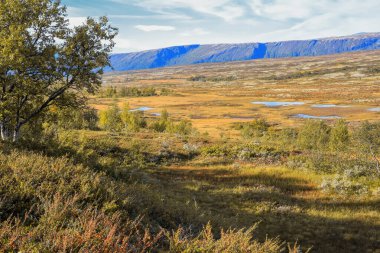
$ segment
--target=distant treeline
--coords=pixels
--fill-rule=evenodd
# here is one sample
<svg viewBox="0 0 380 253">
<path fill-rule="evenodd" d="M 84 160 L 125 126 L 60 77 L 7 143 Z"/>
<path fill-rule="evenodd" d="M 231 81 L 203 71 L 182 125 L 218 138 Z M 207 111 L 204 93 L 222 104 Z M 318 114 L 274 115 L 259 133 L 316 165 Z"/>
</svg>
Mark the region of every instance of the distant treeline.
<svg viewBox="0 0 380 253">
<path fill-rule="evenodd" d="M 133 87 L 122 87 L 118 88 L 111 86 L 104 89 L 100 90 L 98 96 L 104 98 L 110 98 L 131 97 L 139 97 L 160 96 L 166 96 L 172 94 L 172 91 L 166 88 L 162 88 L 158 91 L 156 88 L 152 87 L 141 88 Z"/>
<path fill-rule="evenodd" d="M 186 80 L 194 82 L 204 82 L 208 81 L 213 82 L 230 81 L 238 80 L 236 76 L 222 76 L 208 77 L 201 75 L 197 75 L 195 76 L 190 77 Z"/>
<path fill-rule="evenodd" d="M 272 75 L 263 79 L 268 80 L 277 80 L 275 81 L 294 79 L 313 77 L 323 75 L 337 73 L 345 73 L 353 71 L 357 71 L 361 69 L 357 66 L 352 67 L 347 66 L 340 68 L 338 68 L 325 69 L 310 71 L 300 71 L 292 73 L 281 75 Z M 365 74 L 376 74 L 380 73 L 380 67 L 373 67 L 363 70 L 364 75 Z"/>
</svg>

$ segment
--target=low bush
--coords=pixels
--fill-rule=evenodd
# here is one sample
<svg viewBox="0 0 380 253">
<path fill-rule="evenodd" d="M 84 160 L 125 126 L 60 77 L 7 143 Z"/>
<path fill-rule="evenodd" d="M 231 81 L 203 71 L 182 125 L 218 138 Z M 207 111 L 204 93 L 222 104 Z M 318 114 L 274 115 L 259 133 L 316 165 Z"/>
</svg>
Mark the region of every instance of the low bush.
<svg viewBox="0 0 380 253">
<path fill-rule="evenodd" d="M 255 227 L 252 227 L 248 229 L 234 230 L 230 229 L 226 231 L 222 230 L 219 239 L 215 238 L 210 224 L 208 224 L 199 234 L 198 236 L 189 236 L 183 228 L 180 228 L 173 233 L 168 235 L 170 246 L 170 252 L 176 253 L 185 252 L 197 252 L 212 253 L 216 252 L 235 253 L 277 253 L 282 251 L 282 245 L 279 240 L 275 239 L 274 240 L 268 239 L 263 243 L 260 243 L 253 239 L 252 233 Z"/>
<path fill-rule="evenodd" d="M 182 207 L 170 200 L 165 200 L 154 188 L 154 183 L 141 182 L 131 173 L 131 182 L 110 177 L 102 172 L 95 172 L 91 169 L 74 163 L 69 158 L 51 158 L 30 152 L 12 151 L 0 154 L 0 191 L 2 195 L 0 202 L 0 252 L 165 252 L 278 252 L 282 246 L 278 240 L 267 240 L 261 243 L 252 238 L 252 229 L 232 230 L 222 231 L 216 240 L 209 225 L 198 234 L 201 218 L 196 218 L 196 211 L 192 214 L 188 206 Z M 178 224 L 192 224 L 192 233 L 184 233 L 186 227 L 177 229 Z M 175 232 L 163 229 L 174 229 Z"/>
<path fill-rule="evenodd" d="M 157 96 L 159 95 L 156 89 L 153 87 L 140 88 L 136 87 L 125 87 L 125 86 L 118 88 L 110 86 L 99 91 L 98 96 L 102 98 L 113 98 L 134 97 L 144 97 Z M 165 89 L 164 92 L 160 94 L 164 95 L 165 93 Z M 166 92 L 168 91 L 167 89 Z"/>
<path fill-rule="evenodd" d="M 339 194 L 352 195 L 352 194 L 357 195 L 364 195 L 368 194 L 368 187 L 358 182 L 355 182 L 346 176 L 338 175 L 331 179 L 324 179 L 320 186 L 322 190 Z"/>
</svg>

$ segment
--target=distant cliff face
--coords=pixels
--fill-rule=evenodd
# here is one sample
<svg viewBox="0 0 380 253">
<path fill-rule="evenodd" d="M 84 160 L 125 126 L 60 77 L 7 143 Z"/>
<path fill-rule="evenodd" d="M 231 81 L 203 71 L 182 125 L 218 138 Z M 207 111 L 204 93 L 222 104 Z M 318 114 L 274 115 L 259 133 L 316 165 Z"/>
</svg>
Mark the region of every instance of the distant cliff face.
<svg viewBox="0 0 380 253">
<path fill-rule="evenodd" d="M 369 34 L 364 34 L 341 37 L 299 41 L 272 42 L 268 43 L 253 43 L 231 44 L 196 45 L 180 46 L 134 53 L 116 54 L 111 56 L 111 62 L 114 71 L 120 71 L 144 69 L 157 68 L 169 66 L 187 65 L 203 63 L 211 63 L 250 60 L 268 58 L 300 57 L 303 56 L 316 56 L 334 54 L 364 50 L 373 50 L 380 49 L 380 33 L 373 33 Z M 106 71 L 112 71 L 109 67 Z"/>
</svg>

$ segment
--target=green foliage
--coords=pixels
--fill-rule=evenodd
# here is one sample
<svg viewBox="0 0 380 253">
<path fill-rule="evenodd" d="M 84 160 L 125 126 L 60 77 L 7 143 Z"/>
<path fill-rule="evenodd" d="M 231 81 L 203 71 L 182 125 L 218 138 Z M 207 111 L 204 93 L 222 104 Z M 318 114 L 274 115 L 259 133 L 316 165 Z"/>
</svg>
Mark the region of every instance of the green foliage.
<svg viewBox="0 0 380 253">
<path fill-rule="evenodd" d="M 231 148 L 227 145 L 212 145 L 210 146 L 206 146 L 202 147 L 201 152 L 202 155 L 206 157 L 208 156 L 211 157 L 218 157 L 231 158 L 235 156 L 234 152 L 233 154 Z"/>
<path fill-rule="evenodd" d="M 103 93 L 100 93 L 101 97 L 114 98 L 118 97 L 117 96 L 117 91 L 115 87 L 109 86 L 111 87 L 107 87 L 104 91 L 101 92 Z"/>
<path fill-rule="evenodd" d="M 70 129 L 74 129 L 78 130 L 81 129 L 96 130 L 98 123 L 98 118 L 97 111 L 92 108 L 79 108 L 75 109 L 71 108 L 63 108 L 53 107 L 49 112 L 48 118 L 46 119 L 46 123 L 51 125 L 55 125 L 59 128 L 67 130 Z"/>
<path fill-rule="evenodd" d="M 380 67 L 371 67 L 364 71 L 366 74 L 373 74 L 371 75 L 379 74 L 380 72 Z"/>
<path fill-rule="evenodd" d="M 0 63 L 0 130 L 2 139 L 15 141 L 19 138 L 20 129 L 33 119 L 41 116 L 50 105 L 63 106 L 71 105 L 75 108 L 85 92 L 93 93 L 100 85 L 103 68 L 109 65 L 109 55 L 114 45 L 113 41 L 118 31 L 109 25 L 107 18 L 102 17 L 97 21 L 89 17 L 84 24 L 71 29 L 66 19 L 66 8 L 60 4 L 60 1 L 46 0 L 30 0 L 20 1 L 6 0 L 0 2 L 0 46 L 1 50 Z"/>
<path fill-rule="evenodd" d="M 115 132 L 119 132 L 123 130 L 123 129 L 128 131 L 137 132 L 142 128 L 146 127 L 147 124 L 144 118 L 143 112 L 137 111 L 131 112 L 128 104 L 124 104 L 121 111 L 117 104 L 114 104 L 106 110 L 100 111 L 99 124 L 100 128 L 108 131 Z"/>
<path fill-rule="evenodd" d="M 172 94 L 174 92 L 171 90 L 166 88 L 162 88 L 160 91 L 160 96 L 168 96 Z"/>
<path fill-rule="evenodd" d="M 161 113 L 159 120 L 153 121 L 150 126 L 150 128 L 157 132 L 165 132 L 168 128 L 171 123 L 170 119 L 169 118 L 169 113 L 166 111 L 168 110 L 163 110 Z"/>
<path fill-rule="evenodd" d="M 190 135 L 193 131 L 192 124 L 190 121 L 186 120 L 182 120 L 177 123 L 175 123 L 169 124 L 167 131 L 171 133 L 177 134 L 181 136 L 183 136 Z"/>
<path fill-rule="evenodd" d="M 97 252 L 106 250 L 110 252 L 125 252 L 138 249 L 142 250 L 151 248 L 156 244 L 160 234 L 145 238 L 149 233 L 139 220 L 129 220 L 128 207 L 125 201 L 133 191 L 128 193 L 127 188 L 109 179 L 105 174 L 93 172 L 89 169 L 79 165 L 75 165 L 66 158 L 53 159 L 31 153 L 12 152 L 6 155 L 0 153 L 0 190 L 4 198 L 0 207 L 0 218 L 2 222 L 0 226 L 0 251 L 51 252 L 79 252 L 84 251 Z"/>
<path fill-rule="evenodd" d="M 380 122 L 371 123 L 369 122 L 364 122 L 360 126 L 355 133 L 355 135 L 356 139 L 365 152 L 371 151 L 375 153 L 380 151 Z"/>
<path fill-rule="evenodd" d="M 380 122 L 371 123 L 367 122 L 364 122 L 356 132 L 355 134 L 356 136 L 357 142 L 362 151 L 366 154 L 372 157 L 376 164 L 376 169 L 378 174 L 380 174 L 380 161 L 378 157 L 378 156 L 380 152 Z"/>
<path fill-rule="evenodd" d="M 155 88 L 153 87 L 140 88 L 134 87 L 125 87 L 125 86 L 118 88 L 111 86 L 106 87 L 108 88 L 102 89 L 99 93 L 99 97 L 110 98 L 114 98 L 135 97 L 142 97 L 157 96 L 158 94 Z M 169 90 L 164 90 L 164 92 L 169 92 Z"/>
<path fill-rule="evenodd" d="M 311 71 L 305 71 L 305 70 L 297 72 L 281 75 L 272 75 L 264 79 L 269 80 L 277 80 L 275 81 L 287 80 L 303 78 L 308 78 L 327 74 L 344 72 L 357 70 L 357 67 L 353 67 L 343 66 L 345 67 L 327 69 L 323 69 Z"/>
<path fill-rule="evenodd" d="M 239 125 L 238 128 L 241 132 L 242 136 L 245 138 L 259 138 L 264 136 L 267 132 L 270 126 L 264 119 L 257 119 L 252 122 L 244 124 Z"/>
<path fill-rule="evenodd" d="M 130 172 L 121 177 L 116 174 L 110 178 L 107 172 L 102 172 L 103 166 L 86 167 L 67 158 L 51 158 L 30 152 L 11 151 L 6 154 L 0 153 L 0 190 L 3 198 L 0 207 L 0 251 L 51 252 L 149 252 L 153 250 L 161 250 L 165 252 L 193 252 L 197 249 L 204 253 L 206 248 L 211 252 L 236 252 L 235 249 L 240 250 L 247 249 L 251 252 L 271 252 L 282 247 L 278 240 L 267 240 L 262 243 L 252 238 L 252 228 L 248 229 L 222 231 L 220 238 L 215 239 L 211 232 L 211 225 L 207 225 L 200 233 L 183 234 L 186 228 L 176 229 L 178 223 L 192 223 L 192 230 L 198 221 L 189 212 L 189 206 L 180 207 L 169 200 L 162 202 L 163 196 L 158 193 L 152 180 L 145 174 L 140 176 L 135 167 L 130 167 Z M 73 136 L 70 141 L 66 140 L 65 144 L 76 149 L 75 154 L 82 156 L 84 161 L 97 160 L 114 157 L 113 170 L 132 164 L 147 148 L 137 143 L 131 144 L 130 159 L 121 164 L 117 164 L 127 152 L 116 150 L 117 143 Z M 163 231 L 161 227 L 174 228 L 175 232 Z M 141 214 L 145 219 L 138 218 Z M 149 187 L 145 186 L 149 181 Z"/>
<path fill-rule="evenodd" d="M 124 105 L 120 113 L 121 120 L 123 124 L 125 129 L 129 131 L 138 132 L 141 128 L 145 128 L 147 125 L 147 123 L 144 118 L 144 113 L 140 111 L 137 111 L 131 112 L 128 104 L 124 104 Z"/>
<path fill-rule="evenodd" d="M 332 192 L 340 194 L 350 195 L 354 194 L 359 195 L 364 195 L 368 194 L 368 188 L 367 186 L 362 184 L 363 183 L 356 182 L 344 175 L 338 175 L 333 178 L 329 179 L 324 179 L 320 186 L 324 191 L 328 192 Z"/>
<path fill-rule="evenodd" d="M 232 81 L 237 80 L 237 77 L 235 76 L 222 76 L 208 77 L 201 75 L 197 75 L 195 76 L 190 77 L 186 80 L 194 82 L 204 82 L 208 81 L 213 82 Z"/>
<path fill-rule="evenodd" d="M 169 114 L 166 110 L 162 110 L 161 114 L 159 119 L 154 121 L 150 124 L 150 128 L 157 132 L 166 132 L 176 134 L 183 136 L 186 136 L 191 134 L 194 130 L 190 121 L 186 120 L 182 120 L 177 123 L 172 121 L 172 119 L 170 119 Z"/>
<path fill-rule="evenodd" d="M 147 123 L 144 118 L 144 113 L 140 111 L 135 111 L 137 112 L 131 112 L 130 115 L 129 120 L 127 123 L 127 130 L 130 130 L 136 132 L 140 130 L 141 128 L 145 128 L 147 125 Z"/>
<path fill-rule="evenodd" d="M 268 134 L 268 142 L 269 142 L 275 147 L 279 150 L 290 151 L 292 151 L 296 149 L 297 140 L 298 136 L 298 132 L 297 129 L 292 128 L 288 128 L 276 129 L 270 128 Z"/>
<path fill-rule="evenodd" d="M 134 132 L 138 132 L 141 128 L 145 128 L 147 125 L 146 121 L 144 117 L 144 112 L 136 111 L 131 111 L 128 104 L 124 104 L 122 109 L 119 108 L 115 103 L 106 110 L 100 112 L 99 127 L 107 131 L 118 132 L 125 130 Z"/>
<path fill-rule="evenodd" d="M 344 120 L 340 120 L 335 123 L 331 130 L 330 141 L 330 149 L 333 151 L 343 151 L 348 148 L 348 147 L 350 140 L 349 132 L 347 124 Z"/>
<path fill-rule="evenodd" d="M 228 159 L 233 160 L 247 161 L 249 162 L 261 160 L 268 164 L 272 163 L 277 162 L 283 157 L 287 155 L 285 152 L 278 151 L 273 148 L 254 144 L 249 143 L 245 144 L 237 144 L 233 145 L 227 144 L 217 144 L 213 145 L 205 146 L 201 148 L 201 152 L 202 156 L 207 157 L 216 157 Z"/>
<path fill-rule="evenodd" d="M 207 79 L 208 78 L 202 75 L 196 75 L 198 76 L 193 76 L 188 78 L 187 80 L 189 81 L 196 82 L 205 82 Z"/>
<path fill-rule="evenodd" d="M 324 150 L 328 147 L 330 136 L 331 128 L 323 121 L 312 120 L 308 120 L 302 128 L 300 129 L 298 137 L 298 143 L 301 148 L 308 150 Z"/>
<path fill-rule="evenodd" d="M 106 110 L 102 111 L 101 110 L 99 117 L 99 126 L 103 129 L 110 131 L 116 132 L 121 131 L 122 127 L 123 127 L 122 122 L 122 120 L 120 116 L 120 111 L 119 107 L 115 104 L 111 106 Z"/>
</svg>

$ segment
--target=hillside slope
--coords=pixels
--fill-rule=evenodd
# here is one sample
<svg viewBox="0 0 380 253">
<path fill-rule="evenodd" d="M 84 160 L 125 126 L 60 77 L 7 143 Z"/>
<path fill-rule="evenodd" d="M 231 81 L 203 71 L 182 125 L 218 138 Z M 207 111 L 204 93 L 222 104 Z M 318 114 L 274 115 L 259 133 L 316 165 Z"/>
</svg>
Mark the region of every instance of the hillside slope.
<svg viewBox="0 0 380 253">
<path fill-rule="evenodd" d="M 342 37 L 326 38 L 313 40 L 260 43 L 224 44 L 197 45 L 179 46 L 133 53 L 117 54 L 111 56 L 111 63 L 114 71 L 120 71 L 146 69 L 165 67 L 170 66 L 189 65 L 194 64 L 239 61 L 268 58 L 278 58 L 308 56 L 316 56 L 334 54 L 357 51 L 380 49 L 380 33 L 368 33 Z M 109 67 L 106 72 L 113 71 Z"/>
</svg>

